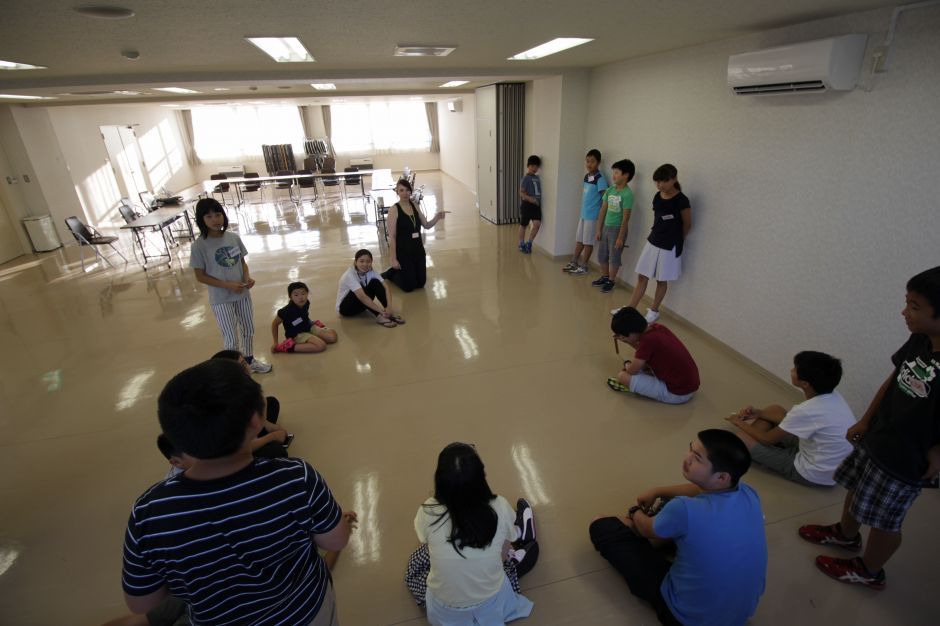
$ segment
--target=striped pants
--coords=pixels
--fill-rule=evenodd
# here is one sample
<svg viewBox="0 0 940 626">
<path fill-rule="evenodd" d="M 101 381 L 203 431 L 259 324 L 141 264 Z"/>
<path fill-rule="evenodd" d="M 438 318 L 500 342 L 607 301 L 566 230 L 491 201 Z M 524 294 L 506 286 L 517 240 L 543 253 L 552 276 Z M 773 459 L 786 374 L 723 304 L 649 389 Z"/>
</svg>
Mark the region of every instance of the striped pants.
<svg viewBox="0 0 940 626">
<path fill-rule="evenodd" d="M 245 357 L 253 357 L 253 334 L 254 330 L 252 301 L 250 296 L 237 301 L 211 305 L 211 308 L 221 331 L 224 343 L 224 350 L 240 350 Z M 238 331 L 241 335 L 241 348 L 239 348 Z"/>
</svg>

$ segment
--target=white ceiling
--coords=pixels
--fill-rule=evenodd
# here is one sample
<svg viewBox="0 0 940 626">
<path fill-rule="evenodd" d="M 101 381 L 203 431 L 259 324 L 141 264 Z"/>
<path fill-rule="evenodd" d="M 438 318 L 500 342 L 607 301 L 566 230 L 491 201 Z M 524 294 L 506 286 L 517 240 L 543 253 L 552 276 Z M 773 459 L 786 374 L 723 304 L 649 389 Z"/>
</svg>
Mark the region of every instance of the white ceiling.
<svg viewBox="0 0 940 626">
<path fill-rule="evenodd" d="M 49 67 L 45 70 L 0 71 L 0 93 L 56 96 L 43 104 L 113 101 L 180 101 L 180 96 L 150 91 L 157 86 L 184 86 L 203 93 L 192 98 L 293 97 L 324 96 L 310 88 L 310 82 L 335 82 L 339 90 L 328 95 L 442 93 L 438 85 L 455 78 L 471 81 L 456 92 L 503 80 L 523 80 L 572 68 L 584 68 L 839 14 L 897 4 L 883 0 L 595 0 L 408 0 L 116 0 L 113 5 L 135 10 L 136 17 L 119 21 L 89 19 L 74 12 L 71 7 L 105 2 L 50 0 L 11 0 L 0 13 L 0 59 Z M 315 64 L 275 63 L 245 40 L 246 36 L 298 36 L 316 60 Z M 507 57 L 556 37 L 594 37 L 596 41 L 538 61 L 508 61 Z M 442 58 L 408 58 L 391 56 L 396 44 L 456 44 L 454 53 Z M 141 96 L 57 94 L 116 89 L 143 91 Z M 120 55 L 125 50 L 138 51 L 140 58 L 131 62 Z"/>
</svg>

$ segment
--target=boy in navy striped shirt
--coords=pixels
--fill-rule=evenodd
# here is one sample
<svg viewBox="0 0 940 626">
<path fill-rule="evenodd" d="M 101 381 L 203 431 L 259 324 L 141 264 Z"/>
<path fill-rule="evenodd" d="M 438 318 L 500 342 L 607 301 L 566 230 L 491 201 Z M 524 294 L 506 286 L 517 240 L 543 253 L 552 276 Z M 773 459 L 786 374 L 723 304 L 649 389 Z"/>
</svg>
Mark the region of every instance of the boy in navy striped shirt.
<svg viewBox="0 0 940 626">
<path fill-rule="evenodd" d="M 128 606 L 134 613 L 145 613 L 170 594 L 188 603 L 192 625 L 336 624 L 336 611 L 330 574 L 316 549 L 339 550 L 346 545 L 356 514 L 343 513 L 321 475 L 301 459 L 253 459 L 250 445 L 264 424 L 264 400 L 260 387 L 236 362 L 214 359 L 181 372 L 168 383 L 157 400 L 161 428 L 175 447 L 194 459 L 192 466 L 180 475 L 152 486 L 137 500 L 130 515 L 124 546 L 123 588 Z"/>
</svg>

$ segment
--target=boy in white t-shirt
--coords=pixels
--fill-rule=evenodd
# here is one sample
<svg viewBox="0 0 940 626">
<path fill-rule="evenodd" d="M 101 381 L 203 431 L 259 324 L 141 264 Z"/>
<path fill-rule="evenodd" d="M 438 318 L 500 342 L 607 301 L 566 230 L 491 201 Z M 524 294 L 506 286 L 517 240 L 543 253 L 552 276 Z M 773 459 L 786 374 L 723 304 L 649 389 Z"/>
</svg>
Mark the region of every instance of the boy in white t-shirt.
<svg viewBox="0 0 940 626">
<path fill-rule="evenodd" d="M 807 400 L 794 406 L 789 412 L 777 404 L 761 409 L 748 407 L 726 418 L 739 429 L 737 433 L 750 450 L 753 461 L 795 482 L 810 486 L 835 486 L 833 475 L 842 461 L 853 450 L 846 438 L 846 431 L 857 422 L 851 410 L 835 388 L 841 380 L 842 369 L 840 360 L 821 352 L 805 351 L 794 356 L 794 366 L 791 370 L 791 383 L 803 391 Z"/>
</svg>

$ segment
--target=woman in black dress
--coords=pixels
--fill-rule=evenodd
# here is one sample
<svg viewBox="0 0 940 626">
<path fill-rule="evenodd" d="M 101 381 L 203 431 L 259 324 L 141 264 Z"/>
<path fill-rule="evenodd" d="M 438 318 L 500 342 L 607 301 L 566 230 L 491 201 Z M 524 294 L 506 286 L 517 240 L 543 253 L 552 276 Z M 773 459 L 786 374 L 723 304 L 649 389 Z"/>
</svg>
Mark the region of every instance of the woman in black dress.
<svg viewBox="0 0 940 626">
<path fill-rule="evenodd" d="M 395 190 L 400 200 L 389 211 L 387 219 L 389 232 L 394 234 L 389 240 L 390 268 L 381 274 L 386 280 L 390 280 L 405 292 L 410 292 L 417 288 L 422 288 L 426 282 L 426 255 L 420 228 L 429 229 L 446 216 L 447 211 L 438 211 L 432 219 L 426 219 L 421 210 L 411 199 L 412 185 L 406 180 L 402 179 L 397 182 Z"/>
</svg>

